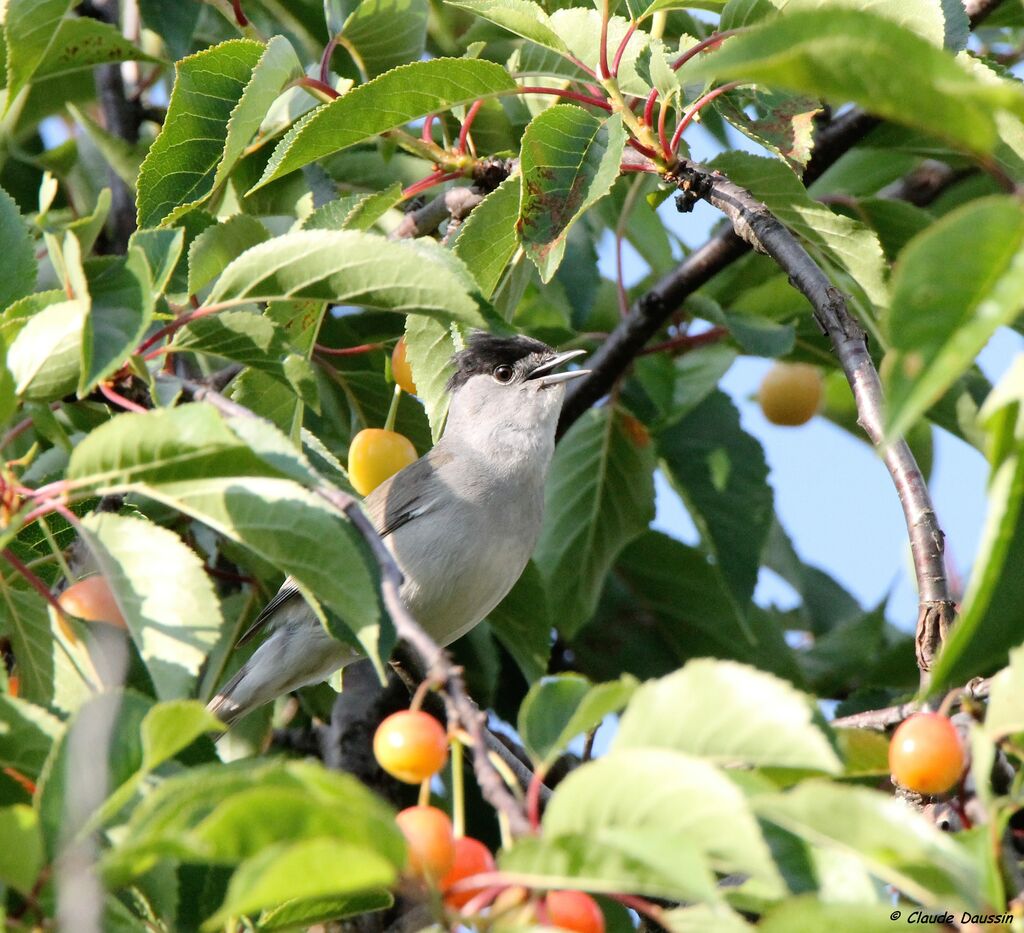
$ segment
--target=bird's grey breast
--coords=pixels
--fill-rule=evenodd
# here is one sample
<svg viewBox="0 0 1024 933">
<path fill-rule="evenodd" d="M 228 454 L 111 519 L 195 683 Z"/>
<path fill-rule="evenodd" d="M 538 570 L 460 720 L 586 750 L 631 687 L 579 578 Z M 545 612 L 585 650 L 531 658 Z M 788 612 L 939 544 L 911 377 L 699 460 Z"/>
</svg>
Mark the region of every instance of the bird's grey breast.
<svg viewBox="0 0 1024 933">
<path fill-rule="evenodd" d="M 496 606 L 519 578 L 536 544 L 542 526 L 545 465 L 519 464 L 514 470 L 475 455 L 451 450 L 442 440 L 427 457 L 398 475 L 373 503 L 370 513 L 381 532 L 387 531 L 385 541 L 406 577 L 401 596 L 415 617 L 438 642 L 446 645 L 471 628 Z"/>
</svg>

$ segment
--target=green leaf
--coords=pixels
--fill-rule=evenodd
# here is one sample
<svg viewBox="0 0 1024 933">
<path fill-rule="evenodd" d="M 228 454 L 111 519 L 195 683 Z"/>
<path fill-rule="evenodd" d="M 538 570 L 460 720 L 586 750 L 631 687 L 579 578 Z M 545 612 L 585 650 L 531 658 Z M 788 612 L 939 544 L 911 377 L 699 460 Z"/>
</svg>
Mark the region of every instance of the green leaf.
<svg viewBox="0 0 1024 933">
<path fill-rule="evenodd" d="M 127 61 L 156 62 L 161 60 L 146 53 L 125 38 L 115 26 L 92 18 L 80 16 L 61 20 L 44 56 L 32 76 L 32 81 L 36 82 L 74 72 L 91 69 L 95 66 Z"/>
<path fill-rule="evenodd" d="M 175 337 L 171 345 L 175 351 L 204 353 L 236 361 L 268 373 L 286 384 L 292 384 L 292 380 L 313 382 L 315 375 L 308 361 L 294 352 L 288 343 L 282 330 L 266 315 L 250 311 L 234 310 L 199 318 L 182 328 Z"/>
<path fill-rule="evenodd" d="M 9 109 L 21 90 L 30 80 L 56 39 L 61 22 L 73 5 L 73 0 L 9 0 L 4 21 L 6 44 L 7 93 L 5 109 Z"/>
<path fill-rule="evenodd" d="M 77 299 L 70 299 L 53 303 L 34 314 L 15 336 L 7 351 L 7 365 L 15 381 L 15 393 L 28 400 L 39 401 L 52 401 L 74 392 L 79 379 L 84 331 L 88 310 L 87 302 Z"/>
<path fill-rule="evenodd" d="M 674 488 L 683 496 L 691 514 L 709 545 L 736 604 L 742 609 L 750 602 L 757 581 L 761 554 L 774 520 L 773 493 L 767 481 L 768 469 L 760 443 L 741 429 L 737 409 L 725 394 L 716 390 L 687 416 L 659 434 L 657 444 L 660 462 Z"/>
<path fill-rule="evenodd" d="M 532 683 L 546 673 L 551 650 L 553 625 L 550 617 L 547 594 L 540 571 L 531 560 L 517 582 L 503 600 L 487 617 L 491 630 L 515 660 L 528 683 Z"/>
<path fill-rule="evenodd" d="M 638 748 L 668 748 L 726 764 L 740 761 L 759 767 L 810 769 L 838 773 L 841 769 L 840 761 L 825 735 L 813 723 L 814 709 L 808 697 L 771 675 L 737 663 L 702 659 L 689 662 L 678 672 L 640 686 L 622 717 L 612 747 L 615 752 Z"/>
<path fill-rule="evenodd" d="M 1005 663 L 1007 650 L 1021 643 L 1019 607 L 1024 596 L 1024 579 L 1015 569 L 1024 557 L 1024 421 L 1020 413 L 1024 404 L 1024 358 L 1019 356 L 990 394 L 979 414 L 989 429 L 990 456 L 992 464 L 988 487 L 988 508 L 979 549 L 957 621 L 945 642 L 932 673 L 935 688 L 965 680 Z"/>
<path fill-rule="evenodd" d="M 984 726 L 986 734 L 993 740 L 997 742 L 1008 736 L 1024 732 L 1024 646 L 1010 652 L 1010 665 L 993 676 Z"/>
<path fill-rule="evenodd" d="M 223 418 L 209 404 L 192 404 L 181 407 L 155 410 L 144 414 L 131 413 L 118 416 L 94 429 L 75 449 L 68 464 L 67 477 L 77 485 L 99 489 L 141 483 L 158 484 L 162 482 L 221 476 L 280 476 L 284 474 L 256 455 L 230 427 L 230 422 Z"/>
<path fill-rule="evenodd" d="M 593 685 L 580 675 L 566 674 L 540 680 L 532 686 L 520 708 L 517 728 L 527 751 L 538 768 L 546 772 L 574 738 L 598 726 L 606 716 L 619 710 L 625 705 L 636 688 L 636 680 L 628 675 L 619 681 Z"/>
<path fill-rule="evenodd" d="M 436 442 L 443 430 L 450 400 L 446 385 L 454 370 L 452 359 L 454 353 L 464 345 L 464 339 L 458 327 L 448 325 L 424 316 L 411 314 L 406 319 L 405 335 L 406 355 L 411 368 L 418 398 L 422 401 L 431 427 L 432 439 Z"/>
<path fill-rule="evenodd" d="M 146 255 L 140 246 L 130 248 L 126 257 L 113 260 L 91 260 L 85 265 L 92 306 L 85 322 L 82 347 L 83 363 L 78 386 L 78 397 L 84 397 L 99 383 L 122 366 L 128 356 L 144 335 L 152 319 L 155 302 L 151 273 Z M 168 277 L 173 267 L 161 271 Z"/>
<path fill-rule="evenodd" d="M 247 250 L 270 239 L 266 227 L 255 218 L 245 214 L 237 214 L 203 230 L 188 248 L 188 295 L 197 295 L 212 282 L 232 261 L 237 259 Z"/>
<path fill-rule="evenodd" d="M 303 219 L 301 228 L 308 230 L 369 230 L 376 222 L 401 201 L 401 185 L 396 182 L 384 190 L 376 193 L 346 195 L 328 202 Z"/>
<path fill-rule="evenodd" d="M 134 246 L 143 253 L 150 272 L 151 283 L 154 294 L 159 295 L 166 291 L 183 252 L 185 236 L 185 232 L 182 228 L 166 229 L 136 230 L 129 242 L 129 253 Z"/>
<path fill-rule="evenodd" d="M 814 845 L 851 854 L 874 876 L 926 906 L 949 906 L 951 902 L 975 906 L 980 905 L 978 867 L 968 851 L 950 836 L 941 832 L 925 817 L 889 795 L 865 788 L 809 779 L 785 793 L 755 795 L 750 802 L 758 818 L 781 827 Z"/>
<path fill-rule="evenodd" d="M 39 776 L 54 742 L 61 733 L 63 725 L 57 718 L 41 707 L 20 698 L 5 695 L 0 696 L 0 767 L 13 768 L 32 780 Z"/>
<path fill-rule="evenodd" d="M 199 671 L 209 651 L 216 642 L 222 621 L 218 601 L 200 558 L 172 532 L 140 519 L 108 513 L 94 513 L 83 519 L 82 528 L 92 553 L 108 581 L 160 699 L 176 699 L 190 695 L 194 688 Z"/>
<path fill-rule="evenodd" d="M 0 255 L 4 255 L 4 274 L 0 281 L 0 311 L 34 290 L 37 277 L 37 265 L 32 239 L 16 203 L 6 191 L 0 188 Z"/>
<path fill-rule="evenodd" d="M 279 907 L 262 912 L 258 921 L 258 930 L 265 931 L 292 930 L 330 921 L 337 921 L 363 914 L 387 909 L 394 904 L 394 897 L 389 891 L 381 890 L 325 899 L 287 901 Z"/>
<path fill-rule="evenodd" d="M 517 86 L 505 69 L 495 63 L 481 60 L 439 58 L 401 66 L 316 109 L 297 122 L 277 146 L 260 180 L 253 191 L 288 173 L 320 158 L 402 126 L 420 117 L 514 90 Z"/>
<path fill-rule="evenodd" d="M 44 864 L 45 856 L 38 816 L 32 808 L 24 803 L 0 809 L 0 837 L 5 841 L 0 850 L 0 883 L 7 885 L 26 895 L 33 891 L 36 879 Z"/>
<path fill-rule="evenodd" d="M 542 889 L 582 889 L 595 893 L 617 894 L 622 891 L 683 901 L 714 902 L 721 898 L 707 862 L 694 843 L 685 838 L 676 837 L 669 841 L 647 834 L 627 831 L 619 833 L 604 833 L 601 845 L 595 845 L 591 837 L 583 835 L 564 835 L 557 838 L 520 837 L 510 849 L 502 851 L 498 860 L 500 869 L 518 883 Z"/>
<path fill-rule="evenodd" d="M 650 852 L 671 851 L 672 840 L 684 839 L 695 847 L 717 873 L 741 873 L 767 886 L 767 896 L 781 896 L 785 887 L 742 790 L 714 765 L 677 752 L 659 749 L 631 749 L 601 757 L 574 770 L 557 788 L 544 812 L 543 831 L 545 836 L 577 835 L 588 838 L 596 848 L 604 846 L 606 837 L 614 847 L 616 838 L 629 834 L 651 841 Z"/>
<path fill-rule="evenodd" d="M 208 298 L 211 304 L 237 303 L 314 298 L 336 303 L 430 315 L 444 322 L 456 321 L 475 327 L 485 327 L 485 320 L 472 293 L 475 286 L 460 261 L 435 244 L 391 241 L 360 231 L 295 231 L 249 249 L 227 267 Z"/>
<path fill-rule="evenodd" d="M 177 63 L 175 82 L 163 127 L 140 170 L 138 181 L 138 220 L 141 227 L 171 224 L 186 212 L 204 201 L 226 178 L 259 127 L 270 106 L 287 83 L 303 73 L 288 39 L 275 35 L 266 46 L 247 39 L 232 40 L 204 50 Z"/>
<path fill-rule="evenodd" d="M 608 193 L 617 176 L 626 137 L 620 114 L 614 114 L 605 121 L 574 105 L 559 104 L 544 111 L 532 120 L 523 133 L 520 161 L 521 195 L 517 228 L 526 253 L 538 268 L 543 282 L 549 282 L 564 257 L 566 236 L 570 227 L 584 211 Z"/>
<path fill-rule="evenodd" d="M 492 297 L 508 265 L 519 246 L 516 225 L 519 213 L 521 179 L 516 175 L 508 178 L 476 207 L 459 229 L 454 246 L 454 253 L 464 262 L 486 298 Z"/>
<path fill-rule="evenodd" d="M 91 680 L 92 667 L 83 645 L 68 643 L 66 639 L 57 639 L 53 634 L 46 602 L 36 592 L 19 589 L 0 583 L 0 606 L 4 611 L 7 633 L 18 661 L 22 696 L 28 701 L 65 712 L 75 709 L 89 694 L 94 685 Z"/>
<path fill-rule="evenodd" d="M 390 630 L 383 634 L 376 584 L 358 535 L 337 513 L 316 496 L 291 481 L 251 477 L 242 482 L 233 478 L 198 480 L 144 487 L 145 494 L 180 510 L 252 550 L 258 556 L 294 576 L 308 601 L 315 607 L 320 601 L 338 615 L 338 626 L 329 615 L 331 635 L 348 643 L 357 645 L 373 659 L 390 652 Z"/>
<path fill-rule="evenodd" d="M 185 57 L 191 49 L 192 44 L 191 40 L 202 9 L 200 5 L 191 3 L 179 4 L 169 4 L 161 0 L 139 0 L 139 8 L 143 24 L 162 39 L 172 60 L 177 60 Z"/>
<path fill-rule="evenodd" d="M 899 257 L 894 270 L 892 308 L 886 325 L 893 349 L 885 370 L 889 406 L 887 432 L 890 437 L 905 431 L 965 372 L 996 330 L 1017 318 L 1024 298 L 1024 211 L 1016 200 L 1007 196 L 978 199 L 940 219 L 910 242 Z M 965 255 L 971 256 L 970 264 L 962 262 Z"/>
<path fill-rule="evenodd" d="M 345 49 L 353 56 L 363 73 L 370 79 L 400 65 L 420 59 L 424 51 L 427 32 L 428 10 L 427 0 L 362 0 L 348 17 L 340 33 Z"/>
<path fill-rule="evenodd" d="M 768 21 L 728 40 L 720 49 L 687 64 L 680 74 L 684 83 L 699 80 L 758 82 L 827 98 L 837 104 L 854 101 L 879 117 L 923 129 L 970 151 L 991 152 L 997 141 L 995 114 L 1004 109 L 1020 113 L 1024 106 L 1024 91 L 1006 81 L 981 81 L 951 56 L 915 34 L 879 16 L 859 10 L 832 9 L 792 14 Z"/>
<path fill-rule="evenodd" d="M 559 53 L 568 53 L 568 48 L 551 25 L 548 16 L 540 6 L 530 0 L 446 0 L 447 5 L 462 9 L 488 20 L 519 36 Z"/>
<path fill-rule="evenodd" d="M 951 9 L 953 5 L 946 2 L 936 3 L 931 0 L 901 0 L 896 4 L 884 2 L 866 4 L 861 0 L 772 0 L 773 5 L 788 14 L 813 10 L 836 9 L 866 9 L 877 16 L 882 17 L 916 34 L 938 48 L 943 48 L 947 33 L 954 39 L 962 21 L 966 30 L 967 20 L 962 4 L 955 4 L 958 14 Z M 955 48 L 954 44 L 946 43 L 946 48 Z M 955 24 L 946 21 L 955 18 Z"/>
<path fill-rule="evenodd" d="M 797 176 L 780 161 L 735 151 L 721 154 L 710 165 L 720 170 L 736 183 L 748 189 L 803 241 L 813 255 L 823 262 L 837 285 L 845 291 L 855 290 L 855 299 L 862 293 L 870 304 L 865 310 L 865 322 L 870 326 L 874 310 L 885 308 L 889 300 L 885 279 L 887 272 L 885 260 L 877 235 L 863 223 L 833 212 L 809 196 Z"/>
<path fill-rule="evenodd" d="M 630 593 L 630 612 L 642 608 L 661 623 L 658 628 L 661 635 L 648 649 L 658 653 L 658 672 L 673 668 L 692 658 L 707 656 L 736 660 L 762 668 L 799 684 L 803 680 L 793 652 L 787 645 L 779 625 L 770 617 L 760 617 L 748 610 L 741 613 L 719 570 L 709 562 L 707 554 L 655 531 L 649 531 L 636 539 L 622 552 L 615 566 L 615 575 L 622 578 Z"/>
<path fill-rule="evenodd" d="M 141 733 L 144 771 L 151 771 L 186 748 L 194 741 L 205 734 L 222 731 L 225 726 L 200 702 L 189 699 L 159 703 L 147 712 L 142 722 Z"/>
<path fill-rule="evenodd" d="M 640 444 L 624 424 L 625 416 L 606 407 L 588 412 L 569 430 L 556 449 L 546 487 L 544 525 L 534 557 L 544 576 L 551 599 L 551 617 L 565 635 L 571 637 L 594 612 L 608 570 L 620 550 L 647 527 L 654 516 L 653 453 L 649 445 Z"/>
<path fill-rule="evenodd" d="M 809 894 L 788 899 L 769 910 L 756 929 L 761 933 L 821 933 L 824 929 L 834 933 L 891 933 L 894 926 L 892 904 L 842 903 L 822 902 L 817 896 Z"/>
<path fill-rule="evenodd" d="M 375 852 L 330 838 L 314 839 L 267 848 L 241 865 L 232 876 L 225 899 L 219 910 L 203 925 L 203 930 L 217 930 L 231 917 L 254 912 L 298 898 L 317 898 L 369 891 L 393 884 L 397 874 L 395 867 Z"/>
</svg>

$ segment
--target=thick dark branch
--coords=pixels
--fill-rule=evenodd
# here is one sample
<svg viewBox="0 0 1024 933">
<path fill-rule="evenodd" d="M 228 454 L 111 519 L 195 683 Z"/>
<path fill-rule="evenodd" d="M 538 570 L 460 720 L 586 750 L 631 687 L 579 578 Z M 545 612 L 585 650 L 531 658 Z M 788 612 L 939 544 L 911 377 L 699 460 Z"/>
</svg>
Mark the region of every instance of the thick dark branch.
<svg viewBox="0 0 1024 933">
<path fill-rule="evenodd" d="M 519 834 L 529 832 L 529 825 L 522 808 L 488 758 L 483 715 L 466 692 L 460 670 L 451 663 L 447 655 L 420 626 L 399 597 L 404 576 L 356 499 L 321 478 L 313 488 L 314 492 L 347 517 L 368 545 L 379 567 L 383 600 L 399 636 L 420 658 L 429 677 L 444 690 L 449 722 L 460 724 L 472 738 L 474 771 L 483 796 L 494 808 L 507 815 L 512 832 Z M 186 381 L 185 385 L 195 401 L 207 401 L 223 413 L 233 417 L 258 418 L 250 410 L 226 398 L 202 383 Z"/>
<path fill-rule="evenodd" d="M 120 64 L 97 66 L 95 79 L 105 127 L 108 132 L 130 143 L 138 143 L 141 114 L 139 103 L 130 100 L 125 88 Z M 111 167 L 108 171 L 108 182 L 112 194 L 107 246 L 111 253 L 124 253 L 127 249 L 128 240 L 136 228 L 136 207 L 134 197 L 125 182 Z M 104 0 L 92 4 L 88 12 L 98 19 L 119 28 L 119 0 Z"/>
</svg>

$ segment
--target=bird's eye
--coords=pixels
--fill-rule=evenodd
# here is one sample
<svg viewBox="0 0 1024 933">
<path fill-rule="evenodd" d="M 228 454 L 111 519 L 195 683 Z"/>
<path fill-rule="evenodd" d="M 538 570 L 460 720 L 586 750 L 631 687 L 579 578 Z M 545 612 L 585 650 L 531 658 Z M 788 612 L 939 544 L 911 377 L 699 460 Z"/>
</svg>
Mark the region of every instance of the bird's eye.
<svg viewBox="0 0 1024 933">
<path fill-rule="evenodd" d="M 500 383 L 506 384 L 510 382 L 514 375 L 514 370 L 512 366 L 505 364 L 496 367 L 493 372 L 493 376 L 496 381 Z"/>
</svg>

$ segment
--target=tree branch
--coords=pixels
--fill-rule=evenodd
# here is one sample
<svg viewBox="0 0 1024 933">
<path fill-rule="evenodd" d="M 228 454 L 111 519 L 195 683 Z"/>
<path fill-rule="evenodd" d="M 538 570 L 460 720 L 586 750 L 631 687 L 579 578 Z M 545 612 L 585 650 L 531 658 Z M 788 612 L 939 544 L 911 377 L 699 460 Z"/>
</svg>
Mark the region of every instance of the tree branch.
<svg viewBox="0 0 1024 933">
<path fill-rule="evenodd" d="M 832 720 L 830 724 L 833 728 L 864 728 L 882 730 L 899 723 L 921 709 L 921 702 L 911 701 L 906 703 L 849 715 Z M 989 696 L 992 678 L 977 678 L 966 685 L 961 692 L 961 699 L 983 699 Z"/>
<path fill-rule="evenodd" d="M 944 536 L 938 523 L 925 480 L 907 443 L 902 439 L 884 444 L 884 402 L 880 378 L 868 352 L 865 330 L 848 311 L 844 297 L 785 226 L 767 208 L 744 189 L 725 178 L 694 163 L 682 161 L 676 167 L 671 175 L 684 191 L 703 198 L 723 212 L 731 220 L 735 232 L 753 248 L 770 256 L 788 275 L 791 283 L 810 301 L 818 323 L 831 342 L 856 399 L 858 422 L 880 453 L 896 487 L 904 513 L 910 539 L 919 596 L 919 613 L 917 631 L 917 658 L 924 686 L 935 654 L 956 614 L 950 598 L 944 563 Z"/>
<path fill-rule="evenodd" d="M 451 663 L 445 651 L 432 640 L 407 609 L 399 594 L 403 578 L 401 571 L 357 500 L 320 477 L 313 491 L 349 519 L 369 547 L 380 569 L 382 597 L 400 639 L 406 642 L 420 658 L 429 677 L 441 687 L 445 695 L 447 711 L 450 722 L 460 724 L 472 738 L 474 771 L 483 796 L 493 807 L 507 815 L 512 832 L 519 834 L 529 832 L 529 824 L 522 808 L 488 758 L 483 715 L 467 694 L 460 670 Z M 195 401 L 207 401 L 224 414 L 233 417 L 258 418 L 252 411 L 226 398 L 202 383 L 186 380 L 184 385 Z"/>
<path fill-rule="evenodd" d="M 113 135 L 133 144 L 138 142 L 141 113 L 139 102 L 130 100 L 126 91 L 120 64 L 97 66 L 95 79 L 102 110 L 105 129 Z M 124 181 L 111 167 L 107 172 L 112 195 L 111 210 L 108 226 L 109 238 L 107 245 L 110 252 L 122 254 L 126 251 L 129 238 L 136 228 L 136 208 L 134 196 Z M 119 28 L 119 0 L 94 0 L 87 12 L 99 20 Z"/>
</svg>

